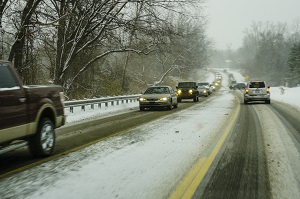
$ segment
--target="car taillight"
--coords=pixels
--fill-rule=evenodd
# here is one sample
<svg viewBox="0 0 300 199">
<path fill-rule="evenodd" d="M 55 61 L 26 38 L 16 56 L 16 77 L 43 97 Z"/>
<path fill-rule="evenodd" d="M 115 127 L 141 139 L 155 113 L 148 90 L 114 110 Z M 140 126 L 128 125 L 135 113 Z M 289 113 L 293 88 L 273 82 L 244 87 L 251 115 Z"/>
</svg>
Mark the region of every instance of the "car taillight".
<svg viewBox="0 0 300 199">
<path fill-rule="evenodd" d="M 269 93 L 269 88 L 266 88 L 266 92 Z"/>
</svg>

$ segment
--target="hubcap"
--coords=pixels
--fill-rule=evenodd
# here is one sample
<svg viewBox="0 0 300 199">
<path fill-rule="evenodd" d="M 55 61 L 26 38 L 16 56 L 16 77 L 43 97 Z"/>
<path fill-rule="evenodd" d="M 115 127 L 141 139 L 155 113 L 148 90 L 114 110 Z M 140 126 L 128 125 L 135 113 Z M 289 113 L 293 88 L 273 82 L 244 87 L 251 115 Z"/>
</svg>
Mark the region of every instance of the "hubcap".
<svg viewBox="0 0 300 199">
<path fill-rule="evenodd" d="M 54 144 L 54 131 L 51 125 L 47 124 L 43 127 L 41 134 L 41 145 L 44 151 L 50 151 L 52 148 Z"/>
</svg>

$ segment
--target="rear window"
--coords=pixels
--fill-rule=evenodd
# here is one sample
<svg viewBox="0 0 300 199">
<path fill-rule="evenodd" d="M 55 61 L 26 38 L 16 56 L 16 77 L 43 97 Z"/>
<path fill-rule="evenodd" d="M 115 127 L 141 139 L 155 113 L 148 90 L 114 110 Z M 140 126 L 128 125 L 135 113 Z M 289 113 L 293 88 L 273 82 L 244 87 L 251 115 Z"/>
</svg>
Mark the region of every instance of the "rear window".
<svg viewBox="0 0 300 199">
<path fill-rule="evenodd" d="M 16 86 L 18 86 L 17 82 L 11 72 L 8 66 L 4 64 L 0 64 L 0 88 L 12 88 Z"/>
<path fill-rule="evenodd" d="M 249 88 L 265 88 L 265 83 L 263 82 L 250 82 L 249 84 Z"/>
</svg>

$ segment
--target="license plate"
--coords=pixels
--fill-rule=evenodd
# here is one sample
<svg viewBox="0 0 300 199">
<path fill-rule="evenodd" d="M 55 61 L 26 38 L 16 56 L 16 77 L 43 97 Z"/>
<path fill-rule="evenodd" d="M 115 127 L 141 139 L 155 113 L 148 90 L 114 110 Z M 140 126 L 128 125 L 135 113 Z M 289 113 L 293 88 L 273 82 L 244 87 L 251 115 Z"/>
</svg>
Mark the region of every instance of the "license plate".
<svg viewBox="0 0 300 199">
<path fill-rule="evenodd" d="M 260 93 L 260 90 L 256 90 L 255 93 Z"/>
</svg>

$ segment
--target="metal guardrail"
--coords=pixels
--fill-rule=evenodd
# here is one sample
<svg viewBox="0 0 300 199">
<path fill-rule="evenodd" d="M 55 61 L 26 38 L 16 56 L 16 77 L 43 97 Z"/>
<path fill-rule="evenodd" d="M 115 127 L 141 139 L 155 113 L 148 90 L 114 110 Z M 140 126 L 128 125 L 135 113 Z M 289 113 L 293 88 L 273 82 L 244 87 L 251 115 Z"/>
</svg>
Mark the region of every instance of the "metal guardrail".
<svg viewBox="0 0 300 199">
<path fill-rule="evenodd" d="M 121 96 L 108 97 L 98 98 L 89 99 L 79 100 L 69 101 L 65 101 L 65 105 L 64 108 L 69 108 L 71 113 L 73 113 L 74 106 L 75 107 L 81 107 L 81 110 L 84 111 L 87 106 L 91 106 L 92 109 L 94 109 L 96 103 L 100 109 L 102 104 L 103 104 L 106 106 L 104 107 L 108 107 L 109 103 L 113 106 L 116 104 L 117 105 L 126 103 L 133 102 L 137 101 L 141 94 L 135 94 L 137 95 Z"/>
</svg>

